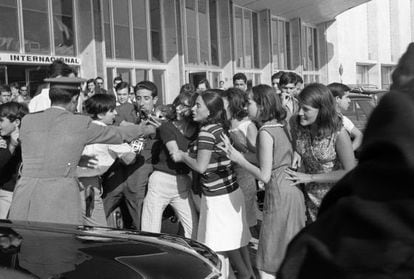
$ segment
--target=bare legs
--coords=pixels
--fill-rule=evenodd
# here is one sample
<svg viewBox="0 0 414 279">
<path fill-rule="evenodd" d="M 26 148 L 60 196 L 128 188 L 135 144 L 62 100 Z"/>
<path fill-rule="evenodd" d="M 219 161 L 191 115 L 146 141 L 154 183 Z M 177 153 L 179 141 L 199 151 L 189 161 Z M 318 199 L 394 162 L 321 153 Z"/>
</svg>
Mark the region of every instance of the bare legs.
<svg viewBox="0 0 414 279">
<path fill-rule="evenodd" d="M 247 247 L 248 246 L 245 246 L 235 250 L 227 251 L 226 252 L 233 267 L 237 272 L 237 278 L 240 279 L 246 279 L 255 278 L 255 277 Z"/>
</svg>

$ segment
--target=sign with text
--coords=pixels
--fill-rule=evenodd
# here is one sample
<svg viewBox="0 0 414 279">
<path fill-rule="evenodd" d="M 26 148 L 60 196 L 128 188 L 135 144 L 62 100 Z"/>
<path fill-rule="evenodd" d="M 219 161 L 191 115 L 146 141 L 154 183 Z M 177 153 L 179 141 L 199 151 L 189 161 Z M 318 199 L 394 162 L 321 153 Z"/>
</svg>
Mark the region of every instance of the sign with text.
<svg viewBox="0 0 414 279">
<path fill-rule="evenodd" d="M 76 57 L 72 57 L 50 56 L 44 55 L 28 54 L 6 53 L 0 53 L 0 63 L 9 63 L 32 64 L 49 64 L 56 60 L 61 60 L 67 64 L 70 65 L 80 65 L 81 63 L 80 59 Z"/>
</svg>

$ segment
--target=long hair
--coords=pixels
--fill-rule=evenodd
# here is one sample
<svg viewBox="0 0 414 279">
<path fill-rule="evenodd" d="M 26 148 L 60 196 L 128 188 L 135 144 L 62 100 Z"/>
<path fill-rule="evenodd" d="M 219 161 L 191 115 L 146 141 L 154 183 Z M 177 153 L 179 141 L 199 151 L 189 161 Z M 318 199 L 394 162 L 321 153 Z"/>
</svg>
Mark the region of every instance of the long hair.
<svg viewBox="0 0 414 279">
<path fill-rule="evenodd" d="M 252 99 L 258 104 L 259 114 L 255 120 L 257 121 L 257 125 L 260 126 L 265 122 L 272 120 L 276 120 L 281 123 L 283 123 L 286 117 L 286 110 L 284 109 L 280 99 L 277 94 L 274 88 L 268 85 L 261 84 L 256 86 L 252 87 Z"/>
<path fill-rule="evenodd" d="M 236 88 L 229 88 L 223 92 L 223 97 L 227 97 L 229 104 L 228 110 L 229 109 L 231 117 L 240 121 L 241 120 L 248 115 L 247 108 L 246 110 L 248 103 L 248 96 L 246 92 L 240 89 Z"/>
<path fill-rule="evenodd" d="M 224 130 L 229 130 L 229 125 L 224 108 L 224 104 L 221 95 L 224 90 L 216 89 L 209 89 L 199 94 L 200 95 L 207 107 L 209 111 L 209 115 L 206 120 L 201 125 L 215 124 L 219 123 L 223 125 Z"/>
<path fill-rule="evenodd" d="M 342 121 L 339 115 L 336 110 L 336 106 L 334 98 L 332 94 L 329 89 L 325 85 L 318 83 L 311 83 L 304 88 L 299 95 L 298 98 L 300 105 L 304 104 L 310 106 L 319 110 L 318 116 L 315 121 L 315 125 L 317 126 L 318 136 L 327 136 L 335 132 L 340 130 L 342 126 Z"/>
</svg>

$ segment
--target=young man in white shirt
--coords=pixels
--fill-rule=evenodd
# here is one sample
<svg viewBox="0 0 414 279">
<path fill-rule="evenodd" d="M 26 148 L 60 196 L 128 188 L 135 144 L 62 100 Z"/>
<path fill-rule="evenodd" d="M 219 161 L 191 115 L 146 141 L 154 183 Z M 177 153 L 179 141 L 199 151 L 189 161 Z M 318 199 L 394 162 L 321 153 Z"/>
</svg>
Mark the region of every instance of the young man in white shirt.
<svg viewBox="0 0 414 279">
<path fill-rule="evenodd" d="M 349 96 L 350 88 L 346 85 L 339 83 L 332 83 L 327 86 L 330 90 L 334 97 L 336 101 L 338 113 L 342 113 L 342 111 L 346 111 L 348 109 L 350 102 Z M 363 137 L 362 133 L 352 122 L 348 117 L 342 115 L 343 123 L 344 127 L 350 135 L 352 142 L 352 146 L 354 151 L 358 149 L 362 142 L 362 137 Z"/>
</svg>

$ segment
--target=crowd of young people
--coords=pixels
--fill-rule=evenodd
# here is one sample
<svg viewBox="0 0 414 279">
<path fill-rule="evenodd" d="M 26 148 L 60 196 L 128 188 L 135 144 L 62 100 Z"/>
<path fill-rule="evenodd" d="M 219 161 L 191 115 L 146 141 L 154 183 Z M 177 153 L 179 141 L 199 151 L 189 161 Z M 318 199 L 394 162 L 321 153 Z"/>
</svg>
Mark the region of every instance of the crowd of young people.
<svg viewBox="0 0 414 279">
<path fill-rule="evenodd" d="M 241 72 L 233 76 L 234 87 L 226 89 L 211 89 L 206 79 L 197 90 L 190 84 L 184 84 L 171 105 L 157 105 L 158 93 L 155 84 L 149 81 L 142 81 L 132 86 L 118 77 L 114 81 L 114 95 L 97 86 L 97 79 L 86 80 L 85 91 L 80 93 L 75 85 L 68 97 L 58 79 L 76 74 L 65 66 L 58 63 L 60 67 L 43 94 L 50 100 L 37 116 L 32 114 L 25 121 L 22 144 L 23 149 L 23 171 L 18 170 L 22 157 L 19 149 L 19 131 L 23 117 L 28 111 L 26 105 L 13 102 L 0 104 L 1 158 L 0 172 L 2 180 L 0 205 L 1 217 L 6 218 L 11 203 L 10 218 L 85 224 L 99 226 L 115 226 L 111 221 L 111 214 L 123 201 L 130 217 L 130 227 L 160 233 L 163 213 L 170 204 L 183 228 L 184 236 L 197 240 L 219 253 L 223 261 L 223 274 L 230 277 L 233 269 L 238 278 L 256 278 L 253 266 L 258 268 L 261 278 L 274 278 L 284 257 L 288 243 L 306 224 L 315 220 L 321 201 L 333 184 L 355 166 L 354 151 L 361 142 L 361 134 L 341 113 L 340 109 L 346 109 L 349 88 L 339 84 L 324 85 L 315 83 L 303 87 L 303 80 L 294 72 L 278 73 L 272 76 L 272 86 L 261 84 L 248 88 L 246 76 Z M 66 178 L 57 180 L 48 170 L 40 170 L 36 158 L 49 140 L 51 147 L 55 140 L 45 127 L 35 127 L 43 119 L 43 124 L 58 128 L 56 133 L 69 133 L 70 137 L 60 142 L 63 149 L 67 143 L 75 150 L 66 169 L 55 169 Z M 247 247 L 257 224 L 257 185 L 264 185 L 265 195 L 256 264 L 252 264 Z M 79 210 L 81 217 L 72 211 L 68 216 L 43 212 L 67 201 L 68 195 L 72 197 L 70 203 Z M 61 190 L 50 203 L 40 204 L 46 193 L 39 192 L 34 202 L 32 193 L 39 187 L 39 180 L 47 192 L 59 181 Z M 48 116 L 60 117 L 61 109 L 85 115 L 80 122 L 70 122 L 59 124 Z M 79 185 L 79 196 L 65 190 L 75 185 Z M 34 214 L 26 207 L 28 202 L 40 206 Z M 54 155 L 50 160 L 62 161 L 68 154 Z M 19 175 L 23 175 L 17 184 L 18 192 L 11 197 Z M 34 179 L 35 172 L 43 172 L 44 176 Z M 13 173 L 13 177 L 5 177 L 3 173 Z M 60 207 L 67 213 L 68 208 Z M 110 127 L 119 126 L 119 130 Z"/>
</svg>

